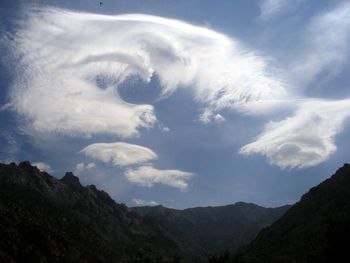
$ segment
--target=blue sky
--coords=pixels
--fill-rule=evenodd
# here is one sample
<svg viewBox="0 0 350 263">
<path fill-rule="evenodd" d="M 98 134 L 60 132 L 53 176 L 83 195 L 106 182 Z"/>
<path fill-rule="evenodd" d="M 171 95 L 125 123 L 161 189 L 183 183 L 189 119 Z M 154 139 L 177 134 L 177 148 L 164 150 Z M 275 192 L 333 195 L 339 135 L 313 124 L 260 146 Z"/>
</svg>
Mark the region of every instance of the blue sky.
<svg viewBox="0 0 350 263">
<path fill-rule="evenodd" d="M 98 1 L 46 1 L 5 1 L 0 4 L 1 55 L 0 71 L 1 107 L 0 160 L 4 162 L 28 160 L 59 178 L 67 171 L 73 171 L 84 184 L 93 184 L 106 191 L 119 202 L 123 202 L 130 206 L 157 203 L 176 208 L 227 204 L 239 201 L 252 202 L 266 206 L 276 206 L 297 201 L 303 193 L 332 174 L 342 164 L 349 161 L 350 102 L 349 75 L 350 5 L 348 1 L 267 0 L 263 1 L 129 1 L 105 0 L 101 6 Z"/>
</svg>

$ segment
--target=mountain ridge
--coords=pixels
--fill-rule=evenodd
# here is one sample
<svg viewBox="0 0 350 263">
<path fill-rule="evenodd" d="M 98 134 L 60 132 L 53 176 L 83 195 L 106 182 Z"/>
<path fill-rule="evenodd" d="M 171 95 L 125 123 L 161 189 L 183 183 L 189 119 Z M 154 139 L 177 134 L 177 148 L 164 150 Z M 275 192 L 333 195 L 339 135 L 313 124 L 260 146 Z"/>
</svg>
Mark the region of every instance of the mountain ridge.
<svg viewBox="0 0 350 263">
<path fill-rule="evenodd" d="M 244 262 L 248 263 L 259 262 L 282 262 L 286 263 L 299 262 L 350 262 L 350 256 L 349 254 L 350 246 L 348 239 L 350 235 L 350 164 L 346 163 L 340 168 L 329 178 L 318 185 L 312 188 L 300 198 L 300 201 L 295 204 L 280 218 L 270 226 L 262 230 L 258 235 L 255 240 L 245 247 L 241 248 L 234 262 Z"/>
<path fill-rule="evenodd" d="M 75 176 L 69 172 L 59 180 L 33 166 L 28 162 L 23 162 L 18 165 L 12 163 L 8 165 L 0 164 L 0 232 L 2 237 L 0 241 L 0 260 L 4 262 L 134 262 L 149 258 L 157 258 L 159 262 L 169 262 L 173 256 L 180 253 L 178 246 L 159 226 L 145 221 L 144 219 L 128 209 L 125 205 L 114 202 L 107 193 L 99 190 L 94 186 L 83 187 Z"/>
<path fill-rule="evenodd" d="M 252 241 L 260 230 L 264 227 L 270 224 L 282 215 L 289 207 L 289 205 L 275 208 L 267 208 L 250 203 L 238 202 L 237 203 L 223 206 L 186 208 L 182 210 L 169 208 L 162 206 L 135 207 L 130 208 L 140 215 L 157 223 L 176 240 L 181 244 L 182 250 L 186 251 L 188 255 L 201 255 L 202 259 L 213 253 L 226 250 L 233 252 L 239 247 Z"/>
<path fill-rule="evenodd" d="M 136 213 L 134 208 L 129 208 L 125 205 L 116 203 L 106 192 L 99 190 L 93 185 L 81 186 L 79 178 L 68 172 L 60 179 L 56 178 L 25 161 L 18 164 L 0 164 L 0 236 L 0 261 L 9 262 L 143 262 L 180 262 L 181 258 L 185 262 L 205 262 L 211 251 L 199 246 L 195 243 L 187 243 L 175 236 L 156 220 L 148 216 L 143 216 Z M 196 214 L 201 215 L 194 220 L 205 223 L 208 218 L 214 218 L 224 211 L 234 208 L 237 213 L 232 217 L 247 216 L 254 226 L 253 232 L 255 236 L 261 228 L 254 224 L 262 218 L 254 218 L 255 209 L 263 211 L 273 211 L 273 208 L 265 208 L 252 204 L 240 202 L 230 205 L 217 207 L 199 207 L 186 209 L 182 212 L 163 207 L 165 212 L 185 213 L 187 219 Z M 209 228 L 215 227 L 218 220 L 209 219 Z M 251 229 L 242 224 L 243 232 Z M 216 234 L 221 235 L 226 232 L 221 230 Z M 194 246 L 189 249 L 185 246 L 189 244 Z M 191 231 L 191 235 L 198 234 Z M 232 221 L 229 215 L 228 222 Z"/>
<path fill-rule="evenodd" d="M 66 173 L 63 178 L 58 179 L 26 162 L 18 164 L 0 164 L 0 261 L 17 263 L 28 262 L 120 262 L 124 263 L 139 262 L 156 262 L 160 263 L 181 262 L 228 262 L 250 263 L 269 262 L 274 263 L 341 262 L 350 261 L 350 244 L 348 240 L 350 233 L 350 165 L 346 163 L 330 177 L 304 194 L 295 205 L 272 208 L 265 208 L 252 203 L 239 202 L 229 205 L 188 208 L 183 210 L 168 208 L 161 206 L 129 208 L 125 205 L 116 203 L 106 192 L 97 189 L 94 185 L 82 186 L 78 178 L 70 172 Z M 226 249 L 227 253 L 220 256 L 210 256 Z"/>
</svg>

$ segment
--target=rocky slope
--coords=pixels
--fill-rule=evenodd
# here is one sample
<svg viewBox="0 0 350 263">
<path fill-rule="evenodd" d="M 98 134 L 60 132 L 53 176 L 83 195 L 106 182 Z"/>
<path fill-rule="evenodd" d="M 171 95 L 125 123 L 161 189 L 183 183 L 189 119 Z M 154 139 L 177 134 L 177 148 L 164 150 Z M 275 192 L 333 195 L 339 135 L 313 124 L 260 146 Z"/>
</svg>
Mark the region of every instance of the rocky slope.
<svg viewBox="0 0 350 263">
<path fill-rule="evenodd" d="M 129 210 L 125 205 L 114 202 L 107 193 L 98 190 L 92 185 L 83 187 L 72 173 L 67 173 L 60 181 L 44 172 L 40 172 L 36 167 L 31 166 L 29 162 L 24 162 L 18 165 L 13 163 L 8 165 L 0 164 L 0 262 L 119 262 L 171 262 L 179 251 L 177 244 L 158 225 L 146 221 L 135 213 Z"/>
<path fill-rule="evenodd" d="M 346 164 L 331 177 L 312 189 L 302 197 L 300 201 L 294 205 L 278 220 L 269 227 L 260 232 L 256 239 L 249 245 L 241 250 L 239 254 L 236 258 L 235 262 L 278 262 L 289 263 L 296 262 L 300 263 L 307 262 L 350 262 L 350 244 L 349 240 L 350 234 L 350 165 Z"/>
</svg>

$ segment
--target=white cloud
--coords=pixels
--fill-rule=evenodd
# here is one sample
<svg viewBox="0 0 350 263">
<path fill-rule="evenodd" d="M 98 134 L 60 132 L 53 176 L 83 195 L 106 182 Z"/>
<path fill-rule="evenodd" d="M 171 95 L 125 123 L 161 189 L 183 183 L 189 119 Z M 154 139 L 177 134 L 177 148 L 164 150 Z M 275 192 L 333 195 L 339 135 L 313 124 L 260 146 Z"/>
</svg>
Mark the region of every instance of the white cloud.
<svg viewBox="0 0 350 263">
<path fill-rule="evenodd" d="M 30 12 L 21 29 L 16 33 L 13 48 L 15 55 L 20 58 L 17 75 L 11 98 L 12 108 L 27 120 L 27 130 L 49 133 L 54 132 L 72 135 L 105 133 L 128 137 L 138 135 L 138 127 L 152 127 L 156 120 L 152 105 L 133 105 L 122 100 L 119 96 L 116 87 L 127 78 L 137 75 L 146 82 L 156 73 L 161 83 L 163 97 L 170 95 L 179 87 L 190 88 L 196 100 L 203 107 L 208 107 L 214 112 L 224 108 L 240 109 L 255 102 L 276 100 L 286 95 L 286 90 L 281 82 L 269 73 L 266 60 L 246 48 L 236 40 L 206 28 L 192 25 L 176 20 L 140 14 L 118 15 L 101 15 L 46 8 Z M 245 110 L 254 111 L 253 107 L 245 107 Z"/>
<path fill-rule="evenodd" d="M 318 15 L 313 18 L 307 28 L 304 34 L 303 47 L 297 57 L 297 58 L 290 66 L 289 73 L 290 71 L 293 79 L 297 79 L 303 84 L 311 82 L 316 79 L 321 74 L 333 75 L 342 70 L 344 66 L 348 65 L 350 50 L 349 46 L 350 38 L 350 3 L 346 1 L 332 9 Z"/>
<path fill-rule="evenodd" d="M 107 163 L 111 163 L 116 166 L 128 166 L 138 164 L 142 164 L 144 165 L 137 168 L 130 168 L 124 171 L 124 175 L 129 181 L 140 186 L 147 187 L 151 187 L 155 184 L 161 184 L 181 189 L 183 192 L 187 187 L 187 181 L 192 177 L 193 173 L 176 170 L 159 170 L 147 163 L 150 161 L 155 160 L 159 157 L 151 149 L 138 145 L 121 142 L 117 142 L 113 143 L 101 143 L 91 144 L 80 152 L 91 158 Z M 79 163 L 76 168 L 77 173 L 82 173 L 80 172 L 88 167 L 83 163 Z"/>
<path fill-rule="evenodd" d="M 266 126 L 265 131 L 253 142 L 243 147 L 239 153 L 247 155 L 255 153 L 264 155 L 270 163 L 285 168 L 303 168 L 317 165 L 328 159 L 330 155 L 336 151 L 336 146 L 333 138 L 342 130 L 342 126 L 345 120 L 349 115 L 349 100 L 333 101 L 315 100 L 304 98 L 304 102 L 297 102 L 295 115 L 278 122 L 272 122 Z M 347 0 L 328 10 L 312 17 L 302 37 L 302 41 L 296 49 L 298 53 L 294 57 L 286 72 L 291 83 L 301 90 L 307 88 L 309 84 L 317 85 L 326 78 L 333 77 L 340 73 L 348 63 L 350 52 L 349 44 L 350 38 L 350 4 Z M 261 2 L 263 19 L 263 7 L 267 19 L 285 12 L 303 1 L 266 0 Z"/>
<path fill-rule="evenodd" d="M 134 183 L 140 186 L 147 187 L 151 187 L 155 184 L 161 184 L 180 189 L 180 190 L 185 191 L 188 185 L 187 182 L 194 174 L 193 173 L 176 170 L 159 170 L 151 166 L 142 166 L 136 169 L 130 169 L 126 170 L 124 174 L 127 179 L 132 183 Z"/>
<path fill-rule="evenodd" d="M 17 75 L 11 95 L 11 108 L 26 119 L 26 129 L 31 134 L 56 132 L 70 135 L 111 134 L 123 137 L 137 136 L 141 127 L 151 128 L 157 121 L 152 105 L 136 105 L 125 102 L 118 94 L 118 86 L 128 78 L 136 76 L 148 83 L 154 74 L 158 76 L 161 86 L 161 99 L 170 96 L 177 88 L 190 88 L 195 100 L 203 110 L 198 119 L 206 123 L 213 121 L 219 123 L 225 120 L 218 112 L 224 109 L 236 110 L 251 114 L 257 114 L 283 104 L 294 96 L 286 90 L 286 84 L 273 74 L 267 59 L 248 49 L 239 41 L 204 27 L 196 26 L 177 20 L 138 14 L 110 16 L 44 8 L 39 10 L 32 10 L 14 37 L 13 46 L 14 54 L 22 59 L 18 62 Z M 335 150 L 333 139 L 346 115 L 340 108 L 337 113 L 343 120 L 335 121 L 330 113 L 324 112 L 316 105 L 328 102 L 314 102 L 301 105 L 294 117 L 285 119 L 278 124 L 270 124 L 257 141 L 242 148 L 243 154 L 259 153 L 268 157 L 269 161 L 282 167 L 307 167 L 322 162 Z M 309 45 L 292 64 L 290 71 L 293 78 L 313 79 L 327 68 L 339 68 L 347 63 L 348 55 L 350 3 L 345 3 L 313 19 L 304 41 Z M 156 159 L 157 155 L 148 148 L 142 150 L 123 146 L 115 148 L 105 144 L 93 144 L 82 150 L 88 157 L 122 166 L 145 162 Z M 282 13 L 291 6 L 290 1 L 282 0 L 267 0 L 261 4 L 262 16 L 271 17 Z M 305 135 L 315 138 L 314 151 L 304 148 L 301 138 Z M 298 125 L 298 121 L 307 122 L 303 114 L 319 126 Z M 130 174 L 149 169 L 154 167 L 144 166 L 136 170 L 128 170 Z M 319 129 L 325 129 L 328 135 L 324 137 L 318 134 Z M 306 111 L 314 107 L 318 109 L 314 116 Z M 295 131 L 295 137 L 290 133 L 285 134 L 287 128 Z M 323 119 L 331 119 L 331 127 Z M 282 160 L 285 156 L 293 158 Z M 297 0 L 294 6 L 301 1 Z"/>
<path fill-rule="evenodd" d="M 166 126 L 160 126 L 160 130 L 165 133 L 170 132 L 170 128 Z"/>
<path fill-rule="evenodd" d="M 156 206 L 160 204 L 154 201 L 148 201 L 141 199 L 134 198 L 132 201 L 138 206 Z"/>
<path fill-rule="evenodd" d="M 224 117 L 220 114 L 216 114 L 214 117 L 214 121 L 217 123 L 221 123 L 226 121 Z"/>
<path fill-rule="evenodd" d="M 80 163 L 78 163 L 75 168 L 74 173 L 74 174 L 79 175 L 81 175 L 84 171 L 89 170 L 95 167 L 96 166 L 95 163 L 91 162 L 87 164 L 86 164 L 82 162 Z"/>
<path fill-rule="evenodd" d="M 264 20 L 268 20 L 279 15 L 287 13 L 289 11 L 299 4 L 299 3 L 303 1 L 304 0 L 260 0 L 260 19 Z"/>
<path fill-rule="evenodd" d="M 208 109 L 204 109 L 199 116 L 198 120 L 201 122 L 205 123 L 206 124 L 210 123 L 212 121 L 214 113 L 210 110 Z"/>
<path fill-rule="evenodd" d="M 335 135 L 341 131 L 346 118 L 350 116 L 350 100 L 335 101 L 317 100 L 310 100 L 301 104 L 293 117 L 289 117 L 279 122 L 272 122 L 266 126 L 265 131 L 258 137 L 256 141 L 244 146 L 239 153 L 246 155 L 257 153 L 267 157 L 269 163 L 276 165 L 282 168 L 303 168 L 317 165 L 326 160 L 337 149 L 334 143 Z"/>
<path fill-rule="evenodd" d="M 223 122 L 227 120 L 220 114 L 219 113 L 215 114 L 212 110 L 208 109 L 203 109 L 200 115 L 199 116 L 198 120 L 206 124 L 211 123 L 213 121 L 218 124 Z"/>
<path fill-rule="evenodd" d="M 151 149 L 138 145 L 121 142 L 117 142 L 113 143 L 98 143 L 92 144 L 80 151 L 90 158 L 101 161 L 105 163 L 111 163 L 117 166 L 126 166 L 128 165 L 144 163 L 158 158 L 157 154 L 152 151 Z"/>
<path fill-rule="evenodd" d="M 54 171 L 50 165 L 46 163 L 42 162 L 36 162 L 31 164 L 34 166 L 35 166 L 41 171 L 49 173 L 54 173 Z"/>
</svg>

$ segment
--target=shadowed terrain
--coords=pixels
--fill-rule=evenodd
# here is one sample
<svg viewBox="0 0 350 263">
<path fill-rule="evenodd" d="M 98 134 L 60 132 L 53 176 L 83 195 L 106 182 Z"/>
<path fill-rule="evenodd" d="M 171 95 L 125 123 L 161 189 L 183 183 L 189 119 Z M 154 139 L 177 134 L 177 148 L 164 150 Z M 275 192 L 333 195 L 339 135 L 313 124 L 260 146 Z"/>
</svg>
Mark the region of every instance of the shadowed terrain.
<svg viewBox="0 0 350 263">
<path fill-rule="evenodd" d="M 254 204 L 240 202 L 232 205 L 213 207 L 200 207 L 181 210 L 172 209 L 161 206 L 147 207 L 136 207 L 132 208 L 137 213 L 162 226 L 172 237 L 178 241 L 184 251 L 191 255 L 199 255 L 204 257 L 210 254 L 226 250 L 234 251 L 242 245 L 247 244 L 254 239 L 259 231 L 276 220 L 290 207 L 288 205 L 276 208 L 266 208 Z"/>
<path fill-rule="evenodd" d="M 269 227 L 262 230 L 254 241 L 249 245 L 241 249 L 234 261 L 229 260 L 227 256 L 216 261 L 212 259 L 212 262 L 269 262 L 273 263 L 282 262 L 289 263 L 296 262 L 300 263 L 313 262 L 350 262 L 350 244 L 349 240 L 350 232 L 350 164 L 345 164 L 331 177 L 315 187 L 311 188 L 309 192 L 302 196 L 301 200 L 294 205 L 278 220 Z"/>
<path fill-rule="evenodd" d="M 0 164 L 0 260 L 6 262 L 177 262 L 181 259 L 186 262 L 204 262 L 211 253 L 226 249 L 233 251 L 238 247 L 251 241 L 263 227 L 271 223 L 281 215 L 289 207 L 273 208 L 264 208 L 253 204 L 241 203 L 219 207 L 203 207 L 179 210 L 162 207 L 141 207 L 129 209 L 123 204 L 116 203 L 106 192 L 98 190 L 94 185 L 84 187 L 72 173 L 67 173 L 59 180 L 33 166 L 28 161 L 18 164 Z"/>
<path fill-rule="evenodd" d="M 0 164 L 0 262 L 139 262 L 146 262 L 147 258 L 161 262 L 167 262 L 179 252 L 177 244 L 157 225 L 145 222 L 143 218 L 128 209 L 125 205 L 114 202 L 107 193 L 96 189 L 93 185 L 83 187 L 72 173 L 67 173 L 60 181 L 44 172 L 40 172 L 36 167 L 31 166 L 29 162 L 24 162 L 18 165 L 13 163 L 9 165 Z"/>
</svg>

